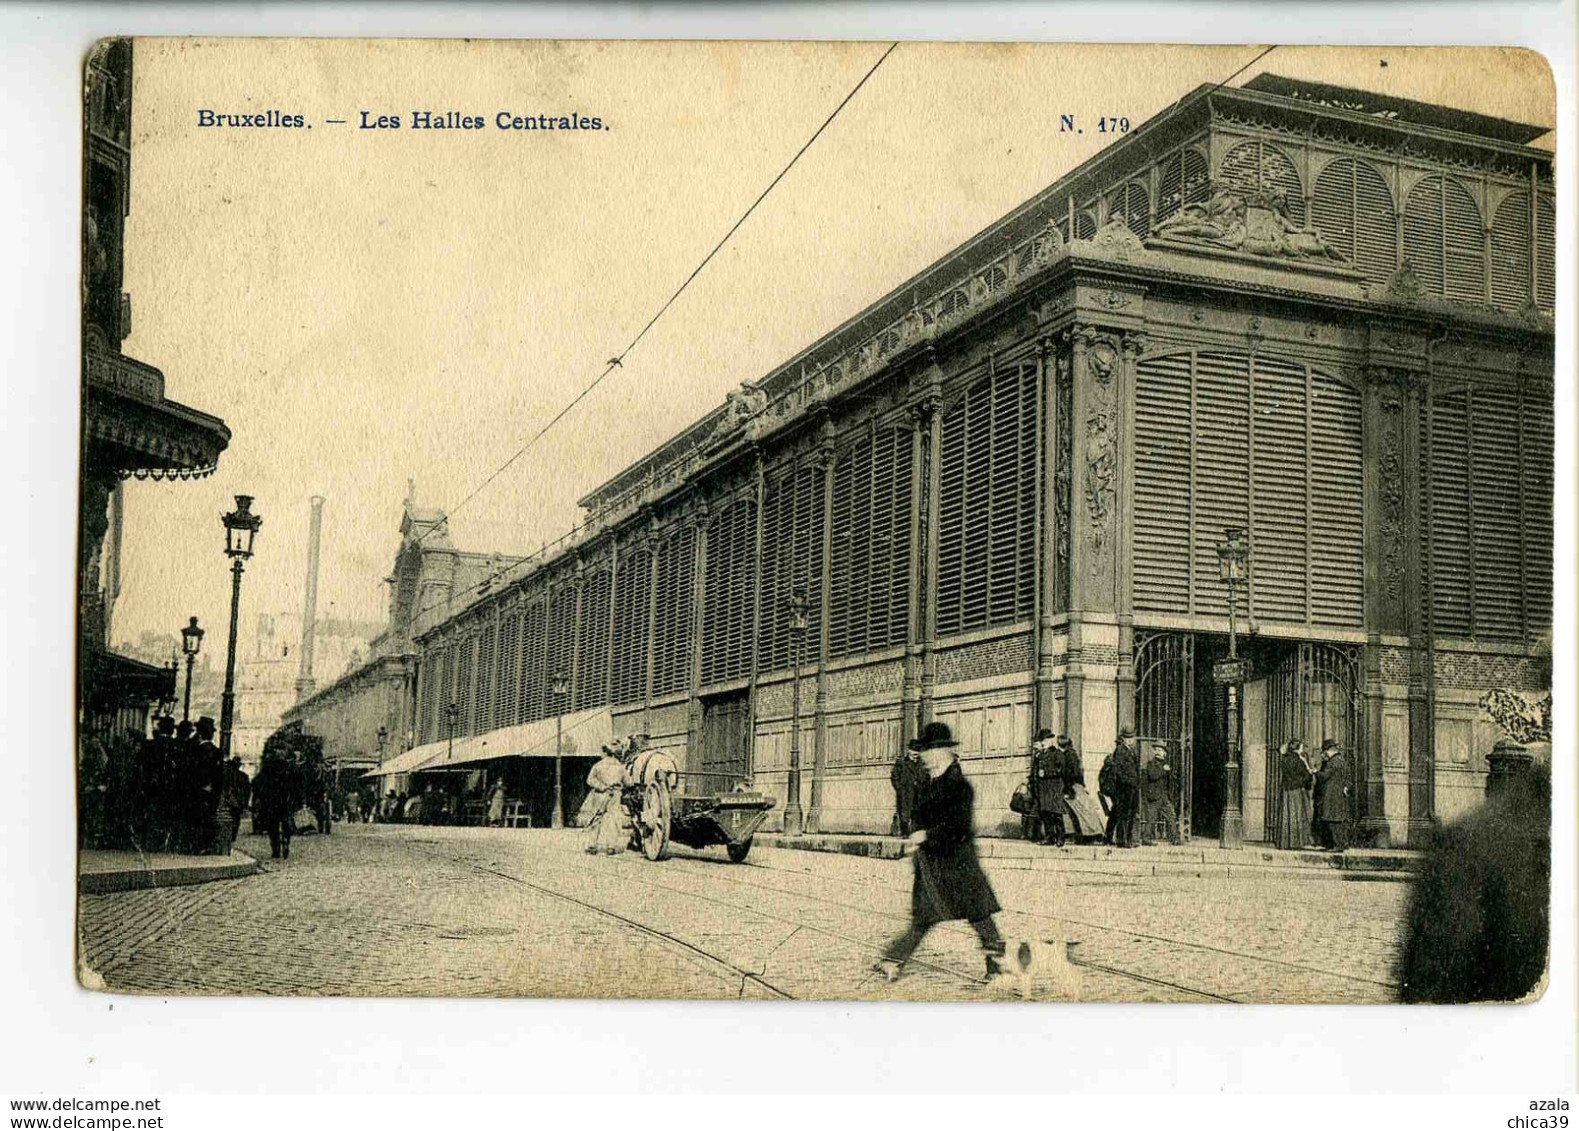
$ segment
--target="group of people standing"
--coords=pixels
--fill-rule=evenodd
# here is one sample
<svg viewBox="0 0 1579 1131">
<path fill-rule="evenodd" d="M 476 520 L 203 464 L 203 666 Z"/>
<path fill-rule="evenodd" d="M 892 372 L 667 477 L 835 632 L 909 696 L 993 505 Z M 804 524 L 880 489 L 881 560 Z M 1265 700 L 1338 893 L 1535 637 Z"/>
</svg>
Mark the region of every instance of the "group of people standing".
<svg viewBox="0 0 1579 1131">
<path fill-rule="evenodd" d="M 1174 799 L 1178 793 L 1178 781 L 1168 746 L 1161 742 L 1152 742 L 1148 756 L 1143 762 L 1133 727 L 1123 726 L 1113 752 L 1105 761 L 1099 775 L 1099 792 L 1108 816 L 1103 839 L 1114 847 L 1131 848 L 1138 844 L 1150 846 L 1164 840 L 1172 845 L 1181 843 L 1182 832 Z"/>
<path fill-rule="evenodd" d="M 1343 852 L 1349 845 L 1350 769 L 1347 757 L 1334 739 L 1324 739 L 1319 759 L 1313 764 L 1302 741 L 1296 740 L 1286 743 L 1280 748 L 1279 767 L 1281 783 L 1281 795 L 1274 840 L 1277 847 L 1284 849 L 1319 848 Z"/>
<path fill-rule="evenodd" d="M 215 740 L 215 720 L 204 715 L 195 724 L 162 714 L 155 722 L 153 735 L 139 745 L 132 768 L 129 811 L 130 841 L 139 851 L 190 854 L 227 852 L 236 830 L 230 807 L 239 798 L 242 809 L 246 803 L 246 775 L 240 771 L 239 758 L 227 765 Z"/>
</svg>

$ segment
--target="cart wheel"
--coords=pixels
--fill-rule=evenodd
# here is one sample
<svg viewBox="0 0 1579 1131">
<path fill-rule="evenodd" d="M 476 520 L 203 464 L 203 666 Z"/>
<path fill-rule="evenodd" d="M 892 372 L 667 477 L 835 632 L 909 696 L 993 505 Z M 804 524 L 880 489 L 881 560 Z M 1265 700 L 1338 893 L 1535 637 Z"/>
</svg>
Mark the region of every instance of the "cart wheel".
<svg viewBox="0 0 1579 1131">
<path fill-rule="evenodd" d="M 729 843 L 726 847 L 730 861 L 737 864 L 744 862 L 752 845 L 752 838 L 748 838 L 743 841 Z"/>
<path fill-rule="evenodd" d="M 671 802 L 667 783 L 660 777 L 649 783 L 646 788 L 640 820 L 642 850 L 647 859 L 654 861 L 666 859 L 668 855 L 671 817 Z"/>
</svg>

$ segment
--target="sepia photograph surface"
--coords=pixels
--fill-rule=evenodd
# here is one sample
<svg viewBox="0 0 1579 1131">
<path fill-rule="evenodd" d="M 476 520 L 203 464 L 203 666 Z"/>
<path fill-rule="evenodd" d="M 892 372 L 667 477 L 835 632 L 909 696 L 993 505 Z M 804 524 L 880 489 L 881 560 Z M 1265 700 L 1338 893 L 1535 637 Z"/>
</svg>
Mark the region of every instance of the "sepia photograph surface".
<svg viewBox="0 0 1579 1131">
<path fill-rule="evenodd" d="M 1550 902 L 1556 110 L 1551 70 L 1525 49 L 890 43 L 103 39 L 83 63 L 82 422 L 77 611 L 77 980 L 122 994 L 1385 1004 L 1531 1001 L 1546 984 Z"/>
</svg>

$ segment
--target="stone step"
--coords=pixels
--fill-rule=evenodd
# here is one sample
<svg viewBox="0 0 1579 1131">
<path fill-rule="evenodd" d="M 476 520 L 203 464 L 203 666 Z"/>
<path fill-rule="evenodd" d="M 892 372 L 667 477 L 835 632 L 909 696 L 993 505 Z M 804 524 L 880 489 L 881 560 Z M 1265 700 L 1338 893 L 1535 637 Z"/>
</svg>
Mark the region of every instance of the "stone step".
<svg viewBox="0 0 1579 1131">
<path fill-rule="evenodd" d="M 1012 869 L 1018 867 L 1079 869 L 1082 865 L 1127 874 L 1182 875 L 1214 875 L 1289 872 L 1329 873 L 1336 876 L 1373 873 L 1390 878 L 1407 876 L 1418 867 L 1419 853 L 1406 850 L 1382 849 L 1352 849 L 1343 853 L 1319 851 L 1284 851 L 1257 845 L 1226 849 L 1213 844 L 1163 845 L 1118 849 L 1105 845 L 1071 845 L 1060 849 L 1032 844 L 1026 841 L 985 838 L 977 840 L 978 854 L 1000 867 Z M 903 840 L 894 837 L 835 834 L 810 834 L 797 837 L 776 833 L 760 833 L 753 839 L 760 846 L 898 860 L 902 856 Z"/>
</svg>

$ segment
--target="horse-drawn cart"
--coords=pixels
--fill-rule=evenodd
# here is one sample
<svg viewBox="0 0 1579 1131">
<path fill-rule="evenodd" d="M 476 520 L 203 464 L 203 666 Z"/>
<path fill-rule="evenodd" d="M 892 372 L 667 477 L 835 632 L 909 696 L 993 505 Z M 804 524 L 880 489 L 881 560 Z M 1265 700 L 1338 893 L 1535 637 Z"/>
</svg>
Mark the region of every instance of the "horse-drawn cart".
<svg viewBox="0 0 1579 1131">
<path fill-rule="evenodd" d="M 620 796 L 630 820 L 635 844 L 650 861 L 664 860 L 672 842 L 696 849 L 723 845 L 732 863 L 744 862 L 755 835 L 776 803 L 773 799 L 739 784 L 730 791 L 714 793 L 680 789 L 680 782 L 715 778 L 721 775 L 681 772 L 669 756 L 661 752 L 643 752 L 629 770 Z"/>
</svg>

